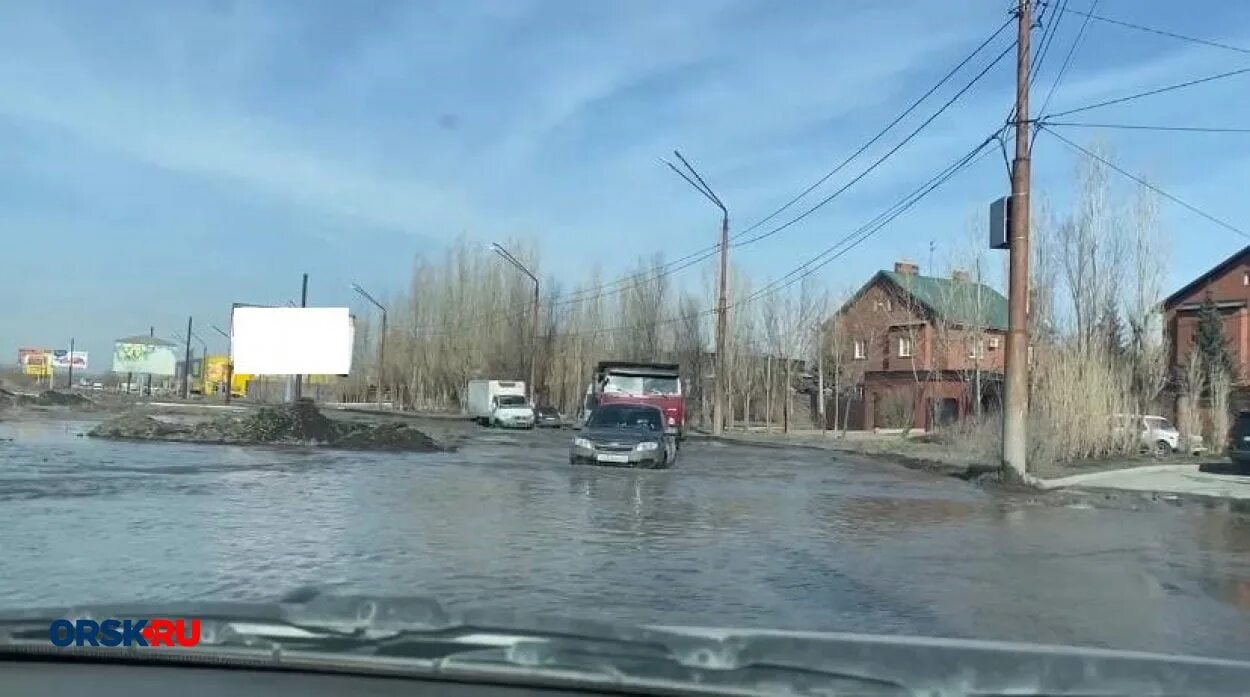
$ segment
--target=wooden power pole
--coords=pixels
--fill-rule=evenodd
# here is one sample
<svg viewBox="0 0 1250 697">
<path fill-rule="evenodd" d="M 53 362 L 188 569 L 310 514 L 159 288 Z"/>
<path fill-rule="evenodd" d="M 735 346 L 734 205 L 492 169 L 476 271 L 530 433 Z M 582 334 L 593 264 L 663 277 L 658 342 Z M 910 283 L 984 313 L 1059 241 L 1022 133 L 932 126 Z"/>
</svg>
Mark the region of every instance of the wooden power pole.
<svg viewBox="0 0 1250 697">
<path fill-rule="evenodd" d="M 1029 92 L 1030 38 L 1032 19 L 1032 0 L 1019 0 L 1018 11 L 1017 76 L 1015 120 L 1015 155 L 1011 172 L 1012 190 L 1010 205 L 1009 287 L 1008 292 L 1009 308 L 1003 407 L 1003 437 L 1002 462 L 1004 474 L 1019 479 L 1025 475 L 1027 468 L 1028 355 L 1027 307 L 1029 290 L 1030 219 L 1030 125 L 1028 104 Z"/>
</svg>

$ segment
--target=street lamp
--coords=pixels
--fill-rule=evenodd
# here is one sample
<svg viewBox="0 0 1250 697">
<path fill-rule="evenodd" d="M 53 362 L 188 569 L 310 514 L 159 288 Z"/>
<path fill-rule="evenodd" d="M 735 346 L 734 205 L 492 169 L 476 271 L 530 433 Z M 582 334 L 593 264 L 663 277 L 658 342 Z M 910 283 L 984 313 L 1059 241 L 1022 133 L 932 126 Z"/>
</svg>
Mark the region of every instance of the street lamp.
<svg viewBox="0 0 1250 697">
<path fill-rule="evenodd" d="M 232 355 L 230 351 L 230 335 L 215 324 L 209 326 L 227 340 L 227 345 L 228 349 L 227 353 L 226 374 L 225 378 L 224 399 L 226 404 L 230 403 L 232 395 L 233 377 L 233 362 Z"/>
<path fill-rule="evenodd" d="M 669 161 L 660 159 L 665 164 L 717 207 L 722 213 L 722 219 L 720 249 L 720 271 L 717 316 L 715 369 L 716 375 L 713 409 L 713 435 L 720 435 L 723 431 L 725 402 L 725 344 L 727 336 L 727 288 L 729 219 L 727 208 L 702 177 L 678 151 L 674 150 L 674 154 L 686 168 L 688 175 Z"/>
<path fill-rule="evenodd" d="M 500 244 L 492 242 L 491 249 L 506 260 L 531 279 L 534 284 L 533 305 L 531 323 L 531 343 L 529 361 L 529 388 L 531 405 L 537 406 L 535 381 L 536 375 L 536 361 L 539 301 L 540 296 L 539 285 L 539 279 L 527 268 Z"/>
<path fill-rule="evenodd" d="M 382 315 L 381 332 L 379 341 L 378 358 L 378 369 L 377 373 L 378 381 L 378 395 L 379 407 L 382 400 L 384 356 L 385 339 L 387 330 L 387 309 L 358 284 L 352 283 L 351 288 L 362 296 L 380 310 Z"/>
</svg>

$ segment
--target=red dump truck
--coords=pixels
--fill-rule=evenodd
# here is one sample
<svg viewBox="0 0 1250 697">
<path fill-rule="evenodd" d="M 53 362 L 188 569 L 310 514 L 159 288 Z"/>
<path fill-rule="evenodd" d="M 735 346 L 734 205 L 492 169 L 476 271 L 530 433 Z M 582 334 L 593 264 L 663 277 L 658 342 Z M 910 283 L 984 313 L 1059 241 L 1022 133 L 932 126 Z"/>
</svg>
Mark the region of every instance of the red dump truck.
<svg viewBox="0 0 1250 697">
<path fill-rule="evenodd" d="M 678 364 L 605 361 L 598 364 L 591 382 L 587 389 L 582 416 L 583 420 L 597 404 L 628 402 L 653 404 L 663 410 L 668 429 L 680 438 L 685 437 L 686 411 Z"/>
</svg>

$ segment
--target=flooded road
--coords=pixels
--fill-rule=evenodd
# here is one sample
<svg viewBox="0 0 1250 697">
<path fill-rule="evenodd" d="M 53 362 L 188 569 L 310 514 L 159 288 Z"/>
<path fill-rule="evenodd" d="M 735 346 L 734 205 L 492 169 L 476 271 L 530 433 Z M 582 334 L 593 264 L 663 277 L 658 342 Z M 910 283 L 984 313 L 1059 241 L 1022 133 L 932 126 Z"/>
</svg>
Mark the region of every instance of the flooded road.
<svg viewBox="0 0 1250 697">
<path fill-rule="evenodd" d="M 1211 511 L 1161 506 L 1138 511 L 1052 506 L 1007 499 L 958 481 L 819 451 L 690 442 L 672 471 L 633 471 L 568 465 L 568 432 L 483 432 L 458 453 L 401 455 L 98 441 L 76 436 L 91 424 L 59 421 L 0 422 L 0 468 L 0 606 L 122 600 L 269 599 L 310 583 L 346 592 L 433 595 L 446 602 L 636 622 L 768 627 L 1026 640 L 1250 658 L 1250 520 Z"/>
</svg>

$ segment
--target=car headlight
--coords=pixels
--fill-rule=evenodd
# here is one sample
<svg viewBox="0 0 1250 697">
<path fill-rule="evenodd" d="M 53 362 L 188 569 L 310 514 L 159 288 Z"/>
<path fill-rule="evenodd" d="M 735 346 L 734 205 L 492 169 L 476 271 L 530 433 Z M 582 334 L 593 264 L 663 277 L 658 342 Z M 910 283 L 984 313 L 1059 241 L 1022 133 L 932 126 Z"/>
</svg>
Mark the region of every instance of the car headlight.
<svg viewBox="0 0 1250 697">
<path fill-rule="evenodd" d="M 579 437 L 574 439 L 574 446 L 580 448 L 589 449 L 593 449 L 592 443 L 588 440 L 584 438 Z"/>
<path fill-rule="evenodd" d="M 657 449 L 659 444 L 656 442 L 643 442 L 636 445 L 635 450 L 640 451 L 652 451 Z"/>
</svg>

